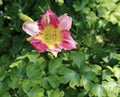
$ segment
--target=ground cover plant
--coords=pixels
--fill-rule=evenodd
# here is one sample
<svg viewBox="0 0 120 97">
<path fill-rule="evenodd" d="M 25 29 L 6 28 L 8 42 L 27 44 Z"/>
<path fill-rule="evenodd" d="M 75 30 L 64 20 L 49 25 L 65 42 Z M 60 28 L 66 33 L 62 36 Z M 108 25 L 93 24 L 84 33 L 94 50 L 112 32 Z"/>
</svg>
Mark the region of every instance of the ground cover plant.
<svg viewBox="0 0 120 97">
<path fill-rule="evenodd" d="M 0 97 L 120 97 L 120 1 L 118 0 L 0 0 Z M 70 31 L 71 36 L 77 44 L 76 49 L 68 50 L 62 49 L 56 57 L 50 52 L 38 52 L 31 46 L 27 40 L 29 36 L 23 31 L 22 26 L 25 21 L 33 20 L 35 21 L 39 19 L 44 13 L 49 7 L 58 17 L 65 13 L 72 18 L 72 25 Z"/>
</svg>

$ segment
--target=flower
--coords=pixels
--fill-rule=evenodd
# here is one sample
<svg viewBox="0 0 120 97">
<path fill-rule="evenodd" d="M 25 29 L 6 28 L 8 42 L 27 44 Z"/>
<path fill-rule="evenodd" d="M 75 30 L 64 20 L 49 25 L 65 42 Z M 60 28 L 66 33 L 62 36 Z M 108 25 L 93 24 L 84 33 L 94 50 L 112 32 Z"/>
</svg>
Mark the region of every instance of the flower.
<svg viewBox="0 0 120 97">
<path fill-rule="evenodd" d="M 63 15 L 59 17 L 53 12 L 52 12 L 50 8 L 42 15 L 41 15 L 39 20 L 37 21 L 31 22 L 33 21 L 28 22 L 28 21 L 23 24 L 22 28 L 25 32 L 31 36 L 28 40 L 33 47 L 39 52 L 49 51 L 50 52 L 56 57 L 59 52 L 61 52 L 61 50 L 69 50 L 76 49 L 77 42 L 74 41 L 70 34 L 70 31 L 69 31 L 71 27 L 72 23 L 72 18 L 66 14 L 63 14 Z"/>
</svg>

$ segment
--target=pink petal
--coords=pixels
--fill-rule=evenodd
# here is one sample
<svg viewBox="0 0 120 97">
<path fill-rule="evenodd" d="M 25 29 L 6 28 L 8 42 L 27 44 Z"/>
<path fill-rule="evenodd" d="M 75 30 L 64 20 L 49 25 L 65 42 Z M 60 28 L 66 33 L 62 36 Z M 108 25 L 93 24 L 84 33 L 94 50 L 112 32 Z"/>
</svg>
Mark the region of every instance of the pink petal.
<svg viewBox="0 0 120 97">
<path fill-rule="evenodd" d="M 66 14 L 65 14 L 59 17 L 60 24 L 59 22 L 59 27 L 63 30 L 68 30 L 69 31 L 71 27 L 72 23 L 72 18 L 70 17 Z"/>
<path fill-rule="evenodd" d="M 23 30 L 28 34 L 32 36 L 34 36 L 40 32 L 40 30 L 38 26 L 38 22 L 25 22 L 22 27 Z"/>
<path fill-rule="evenodd" d="M 62 49 L 56 48 L 52 49 L 48 49 L 47 51 L 51 52 L 56 58 L 58 54 L 58 53 L 62 51 L 60 50 Z"/>
<path fill-rule="evenodd" d="M 48 47 L 39 40 L 37 39 L 32 38 L 30 41 L 30 44 L 37 50 L 35 51 L 42 52 L 46 51 Z"/>
<path fill-rule="evenodd" d="M 44 27 L 45 25 L 52 24 L 56 27 L 58 26 L 59 22 L 57 15 L 53 12 L 52 12 L 50 8 L 42 15 L 41 14 L 40 21 L 39 19 L 38 24 L 40 29 Z"/>
<path fill-rule="evenodd" d="M 76 49 L 77 41 L 76 43 L 70 35 L 70 32 L 66 30 L 63 30 L 62 32 L 63 36 L 63 40 L 62 43 L 57 45 L 60 49 L 69 50 Z"/>
</svg>

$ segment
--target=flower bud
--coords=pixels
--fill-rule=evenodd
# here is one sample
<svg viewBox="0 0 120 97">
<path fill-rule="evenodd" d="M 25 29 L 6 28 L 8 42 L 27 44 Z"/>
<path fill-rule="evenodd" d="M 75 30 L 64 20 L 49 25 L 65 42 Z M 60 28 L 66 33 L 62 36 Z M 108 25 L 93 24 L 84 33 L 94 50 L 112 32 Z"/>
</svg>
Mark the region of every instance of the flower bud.
<svg viewBox="0 0 120 97">
<path fill-rule="evenodd" d="M 19 15 L 20 19 L 26 22 L 33 22 L 34 20 L 28 16 L 22 13 L 19 13 Z"/>
</svg>

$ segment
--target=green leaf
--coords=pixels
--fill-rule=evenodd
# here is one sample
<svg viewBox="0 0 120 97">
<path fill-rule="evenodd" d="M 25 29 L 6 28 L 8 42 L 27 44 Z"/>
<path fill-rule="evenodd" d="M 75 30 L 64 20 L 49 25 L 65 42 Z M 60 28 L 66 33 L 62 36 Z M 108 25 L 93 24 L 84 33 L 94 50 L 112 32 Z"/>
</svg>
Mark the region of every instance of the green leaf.
<svg viewBox="0 0 120 97">
<path fill-rule="evenodd" d="M 21 80 L 20 82 L 21 79 L 16 76 L 14 76 L 14 75 L 9 78 L 11 79 L 7 81 L 7 82 L 10 88 L 11 87 L 13 89 L 18 88 L 20 84 Z"/>
<path fill-rule="evenodd" d="M 16 91 L 19 96 L 19 97 L 23 97 L 28 95 L 25 93 L 21 87 L 17 90 L 19 91 Z M 20 86 L 21 86 L 21 85 L 20 84 Z"/>
<path fill-rule="evenodd" d="M 87 17 L 86 15 L 87 21 L 90 27 L 92 27 L 92 26 L 98 19 L 98 18 L 95 13 L 91 11 Z"/>
<path fill-rule="evenodd" d="M 66 74 L 60 77 L 60 83 L 66 84 L 67 83 L 70 81 L 70 77 L 69 79 L 70 76 Z"/>
<path fill-rule="evenodd" d="M 44 97 L 44 89 L 41 88 L 37 86 L 35 87 L 34 87 L 27 92 L 28 97 Z"/>
<path fill-rule="evenodd" d="M 87 96 L 88 91 L 83 90 L 79 92 L 81 93 L 78 94 L 78 97 L 85 97 L 86 94 Z"/>
<path fill-rule="evenodd" d="M 118 23 L 117 17 L 119 17 L 120 15 L 120 14 L 116 12 L 112 12 L 114 13 L 110 14 L 109 19 L 109 21 L 113 23 L 114 24 Z"/>
<path fill-rule="evenodd" d="M 109 11 L 105 8 L 101 6 L 99 6 L 98 9 L 98 13 L 99 17 L 103 17 L 108 20 L 109 18 L 110 11 Z"/>
<path fill-rule="evenodd" d="M 107 56 L 102 58 L 105 63 L 108 63 L 109 61 L 109 57 Z"/>
<path fill-rule="evenodd" d="M 111 0 L 116 3 L 117 2 L 120 0 Z"/>
<path fill-rule="evenodd" d="M 83 64 L 84 66 L 85 60 L 85 54 L 83 52 L 79 52 L 73 51 L 72 53 L 71 51 L 70 57 L 72 61 L 73 59 L 73 61 L 77 66 L 79 69 Z"/>
<path fill-rule="evenodd" d="M 59 85 L 59 77 L 57 76 L 51 75 L 53 76 L 48 76 L 47 79 L 49 83 L 53 88 L 57 88 Z"/>
<path fill-rule="evenodd" d="M 3 97 L 12 97 L 9 92 L 5 91 L 7 92 L 3 92 L 2 95 L 0 92 L 0 96 Z"/>
<path fill-rule="evenodd" d="M 103 79 L 108 79 L 109 81 L 109 79 L 113 74 L 110 70 L 106 69 L 102 71 L 102 79 L 105 80 Z"/>
<path fill-rule="evenodd" d="M 94 75 L 96 74 L 91 71 L 89 71 L 84 73 L 83 72 L 82 76 L 88 78 L 90 80 L 95 81 L 93 82 L 98 82 L 98 79 L 96 75 Z"/>
<path fill-rule="evenodd" d="M 79 1 L 74 1 L 73 6 L 73 7 L 77 13 L 78 12 L 81 11 L 85 9 L 87 4 L 89 3 L 89 0 L 86 0 L 81 2 Z"/>
<path fill-rule="evenodd" d="M 40 84 L 44 89 L 50 89 L 51 87 L 48 81 L 48 78 L 47 77 L 43 77 L 42 79 L 41 77 Z"/>
<path fill-rule="evenodd" d="M 74 88 L 75 86 L 79 86 L 80 84 L 80 78 L 79 74 L 72 70 L 68 68 L 64 68 L 66 67 L 60 69 L 62 70 L 59 70 L 59 74 L 62 75 L 60 78 L 61 83 L 64 83 L 65 84 L 69 82 L 70 80 L 69 86 L 70 84 L 70 87 Z"/>
<path fill-rule="evenodd" d="M 2 81 L 5 77 L 7 73 L 5 68 L 3 67 L 1 67 L 0 70 L 0 81 Z"/>
<path fill-rule="evenodd" d="M 101 75 L 102 72 L 102 68 L 98 65 L 91 65 L 92 72 L 93 72 L 97 75 Z"/>
<path fill-rule="evenodd" d="M 0 0 L 0 5 L 4 4 L 3 3 L 3 2 L 4 1 Z"/>
<path fill-rule="evenodd" d="M 58 71 L 63 65 L 61 59 L 53 59 L 49 61 L 49 63 L 48 67 L 49 73 L 54 74 L 56 74 Z"/>
<path fill-rule="evenodd" d="M 51 90 L 47 91 L 48 97 L 64 97 L 64 92 L 57 89 L 55 90 Z"/>
<path fill-rule="evenodd" d="M 25 70 L 27 65 L 24 61 L 22 61 L 18 64 L 17 69 L 18 67 L 18 76 L 22 78 L 23 78 L 24 74 L 25 74 Z"/>
<path fill-rule="evenodd" d="M 120 61 L 120 54 L 114 53 L 110 53 L 110 59 L 115 59 Z"/>
<path fill-rule="evenodd" d="M 41 83 L 40 80 L 33 80 L 35 79 L 29 80 L 27 79 L 22 81 L 21 86 L 22 90 L 27 94 L 29 93 L 30 89 L 37 87 L 37 88 L 41 90 L 40 86 L 38 85 Z M 38 88 L 38 86 L 39 86 L 39 87 Z M 32 90 L 31 89 L 31 91 L 32 91 Z M 37 90 L 36 89 L 36 91 L 37 91 Z"/>
<path fill-rule="evenodd" d="M 33 50 L 32 52 L 28 53 L 28 55 L 27 55 L 30 62 L 36 62 L 40 54 L 37 52 Z"/>
<path fill-rule="evenodd" d="M 17 66 L 21 63 L 22 63 L 22 60 L 13 60 L 15 61 L 11 63 L 9 67 L 12 68 L 16 67 Z"/>
<path fill-rule="evenodd" d="M 0 60 L 3 65 L 7 65 L 10 64 L 10 57 L 7 55 L 2 55 L 0 58 Z"/>
<path fill-rule="evenodd" d="M 97 83 L 98 82 L 98 78 L 96 76 L 93 72 L 89 71 L 90 72 L 86 72 L 81 75 L 80 84 L 80 85 L 84 87 L 86 91 L 90 90 L 90 89 L 92 86 L 92 81 L 96 82 Z"/>
<path fill-rule="evenodd" d="M 86 64 L 84 64 L 80 69 L 80 71 L 81 73 L 90 72 L 92 71 L 90 66 Z"/>
<path fill-rule="evenodd" d="M 47 63 L 46 65 L 47 61 L 42 57 L 39 57 L 36 63 L 36 66 L 37 64 L 40 69 L 40 70 L 44 71 L 42 70 L 46 69 Z"/>
<path fill-rule="evenodd" d="M 0 94 L 4 94 L 4 92 L 6 92 L 9 88 L 6 82 L 0 82 Z"/>
<path fill-rule="evenodd" d="M 102 97 L 106 97 L 105 91 L 103 87 L 99 84 L 94 84 L 93 83 L 92 88 L 90 91 L 90 95 L 93 96 Z"/>
<path fill-rule="evenodd" d="M 109 80 L 111 81 L 104 81 L 103 80 L 102 85 L 107 93 L 108 97 L 118 97 L 119 91 L 120 93 L 120 88 L 119 84 L 118 84 L 113 80 Z"/>
<path fill-rule="evenodd" d="M 60 4 L 60 6 L 64 4 L 64 0 L 55 0 L 56 4 L 57 2 L 59 6 Z"/>
<path fill-rule="evenodd" d="M 119 80 L 120 80 L 120 68 L 119 67 L 115 67 L 113 68 L 115 77 Z"/>
<path fill-rule="evenodd" d="M 106 10 L 113 11 L 115 9 L 116 5 L 113 1 L 114 0 L 108 1 L 110 0 L 106 0 L 104 1 L 103 1 L 101 5 L 106 8 L 108 9 Z"/>
<path fill-rule="evenodd" d="M 41 74 L 41 72 L 39 72 L 39 68 L 38 68 L 34 66 L 29 64 L 26 69 L 26 75 L 31 78 L 35 76 L 37 76 Z M 32 64 L 32 63 L 31 62 L 31 64 Z"/>
<path fill-rule="evenodd" d="M 77 13 L 79 11 L 81 10 L 80 4 L 81 5 L 79 1 L 75 1 L 73 5 L 73 7 Z"/>
<path fill-rule="evenodd" d="M 40 64 L 29 63 L 26 69 L 26 75 L 27 75 L 29 79 L 34 79 L 32 78 L 36 79 L 40 79 L 42 75 L 43 71 L 41 71 L 40 66 Z"/>
<path fill-rule="evenodd" d="M 26 80 L 22 81 L 22 82 L 21 86 L 24 92 L 27 93 L 33 85 L 32 86 L 32 82 L 29 80 Z"/>
<path fill-rule="evenodd" d="M 75 86 L 79 87 L 80 85 L 80 78 L 78 74 L 76 73 L 69 75 L 73 78 L 69 80 L 71 81 L 70 82 L 69 85 L 71 88 L 75 88 Z"/>
<path fill-rule="evenodd" d="M 80 80 L 80 85 L 83 86 L 86 91 L 89 91 L 91 87 L 92 83 L 92 81 L 87 78 L 88 77 L 82 76 Z"/>
</svg>

